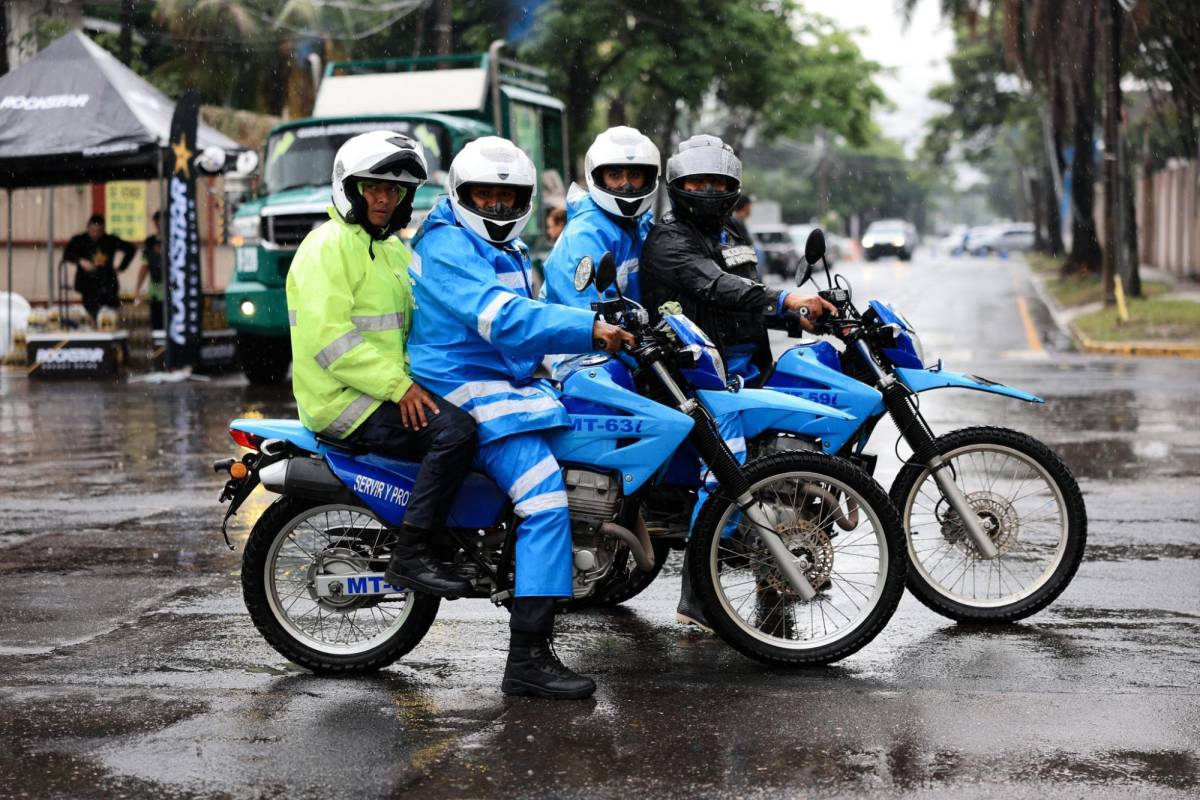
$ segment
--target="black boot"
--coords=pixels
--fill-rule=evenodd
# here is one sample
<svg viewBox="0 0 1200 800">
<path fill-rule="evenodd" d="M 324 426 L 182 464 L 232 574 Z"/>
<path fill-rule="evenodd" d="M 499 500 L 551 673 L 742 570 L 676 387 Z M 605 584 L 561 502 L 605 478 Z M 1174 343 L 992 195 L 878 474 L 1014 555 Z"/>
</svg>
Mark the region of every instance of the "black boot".
<svg viewBox="0 0 1200 800">
<path fill-rule="evenodd" d="M 452 572 L 442 563 L 431 556 L 426 549 L 426 540 L 431 533 L 405 525 L 398 533 L 385 574 L 385 580 L 393 586 L 407 588 L 442 597 L 461 597 L 471 593 L 472 586 L 469 580 Z"/>
<path fill-rule="evenodd" d="M 711 634 L 713 631 L 706 618 L 700 601 L 694 591 L 690 577 L 689 559 L 685 550 L 681 579 L 681 595 L 677 610 L 676 618 L 679 623 L 689 625 L 694 625 Z"/>
<path fill-rule="evenodd" d="M 591 696 L 597 687 L 591 678 L 577 674 L 561 663 L 553 649 L 551 637 L 541 634 L 512 631 L 508 656 L 501 689 L 505 694 L 529 696 L 551 699 L 579 699 Z"/>
</svg>

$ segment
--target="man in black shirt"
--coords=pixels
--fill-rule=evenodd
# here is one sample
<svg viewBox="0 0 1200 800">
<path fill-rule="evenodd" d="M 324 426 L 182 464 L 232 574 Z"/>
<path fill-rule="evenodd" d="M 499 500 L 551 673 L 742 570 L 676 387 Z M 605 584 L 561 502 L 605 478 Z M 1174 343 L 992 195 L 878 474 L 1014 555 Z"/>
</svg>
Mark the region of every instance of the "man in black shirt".
<svg viewBox="0 0 1200 800">
<path fill-rule="evenodd" d="M 99 309 L 106 306 L 116 310 L 119 306 L 117 273 L 125 270 L 137 251 L 137 246 L 105 232 L 105 217 L 98 214 L 89 217 L 86 231 L 73 237 L 64 250 L 63 261 L 77 265 L 73 288 L 81 295 L 84 307 L 95 323 Z M 114 268 L 114 260 L 118 251 L 122 256 L 119 264 Z"/>
</svg>

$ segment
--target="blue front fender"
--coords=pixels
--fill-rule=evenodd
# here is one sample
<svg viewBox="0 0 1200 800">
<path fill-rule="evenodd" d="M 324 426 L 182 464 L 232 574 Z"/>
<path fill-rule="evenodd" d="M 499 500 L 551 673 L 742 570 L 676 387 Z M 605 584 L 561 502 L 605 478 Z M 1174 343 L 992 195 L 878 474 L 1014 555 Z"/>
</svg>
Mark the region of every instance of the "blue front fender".
<svg viewBox="0 0 1200 800">
<path fill-rule="evenodd" d="M 835 453 L 857 429 L 856 418 L 838 409 L 816 403 L 781 392 L 767 389 L 743 389 L 737 392 L 710 390 L 696 390 L 696 396 L 715 417 L 736 413 L 741 416 L 745 437 L 749 440 L 767 431 L 777 431 L 820 439 L 824 450 Z"/>
<path fill-rule="evenodd" d="M 895 368 L 895 374 L 908 388 L 917 393 L 940 388 L 962 388 L 993 393 L 1033 403 L 1044 403 L 1043 399 L 1033 394 L 976 376 L 935 370 L 908 368 Z"/>
</svg>

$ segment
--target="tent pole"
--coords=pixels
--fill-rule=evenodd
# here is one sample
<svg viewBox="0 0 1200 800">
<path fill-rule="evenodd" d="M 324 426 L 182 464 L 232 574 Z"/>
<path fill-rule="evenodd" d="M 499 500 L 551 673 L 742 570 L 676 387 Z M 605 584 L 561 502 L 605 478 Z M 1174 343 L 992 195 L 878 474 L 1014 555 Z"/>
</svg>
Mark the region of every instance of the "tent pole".
<svg viewBox="0 0 1200 800">
<path fill-rule="evenodd" d="M 8 344 L 6 353 L 12 351 L 12 338 L 13 316 L 12 312 L 13 302 L 13 219 L 12 188 L 8 187 L 6 195 L 7 223 L 7 290 L 8 294 L 7 303 L 7 323 L 6 340 Z"/>
<path fill-rule="evenodd" d="M 47 208 L 48 212 L 47 255 L 48 283 L 48 300 L 47 307 L 48 311 L 53 305 L 56 294 L 55 285 L 56 277 L 54 267 L 54 206 L 55 196 L 54 186 L 47 188 L 48 195 Z M 61 296 L 61 286 L 58 292 Z M 60 315 L 60 325 L 62 320 Z"/>
<path fill-rule="evenodd" d="M 163 148 L 160 146 L 158 159 L 159 207 L 160 218 L 159 233 L 161 255 L 160 259 L 161 297 L 159 301 L 163 307 L 162 319 L 165 337 L 168 326 L 169 302 L 169 291 L 167 265 L 168 259 L 168 241 L 169 221 L 167 217 L 167 198 L 164 174 L 165 170 Z M 150 342 L 153 350 L 153 335 Z M 164 347 L 167 341 L 164 337 Z"/>
</svg>

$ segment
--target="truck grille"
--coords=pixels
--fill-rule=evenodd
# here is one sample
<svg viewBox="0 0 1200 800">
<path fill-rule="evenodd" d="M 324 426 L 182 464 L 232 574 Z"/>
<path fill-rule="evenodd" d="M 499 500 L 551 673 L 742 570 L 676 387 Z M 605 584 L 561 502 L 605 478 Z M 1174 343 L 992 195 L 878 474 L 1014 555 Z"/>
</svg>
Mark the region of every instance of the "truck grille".
<svg viewBox="0 0 1200 800">
<path fill-rule="evenodd" d="M 261 236 L 263 241 L 277 247 L 297 247 L 309 232 L 328 219 L 328 215 L 324 213 L 306 213 L 302 214 L 287 214 L 263 216 L 261 220 Z"/>
</svg>

